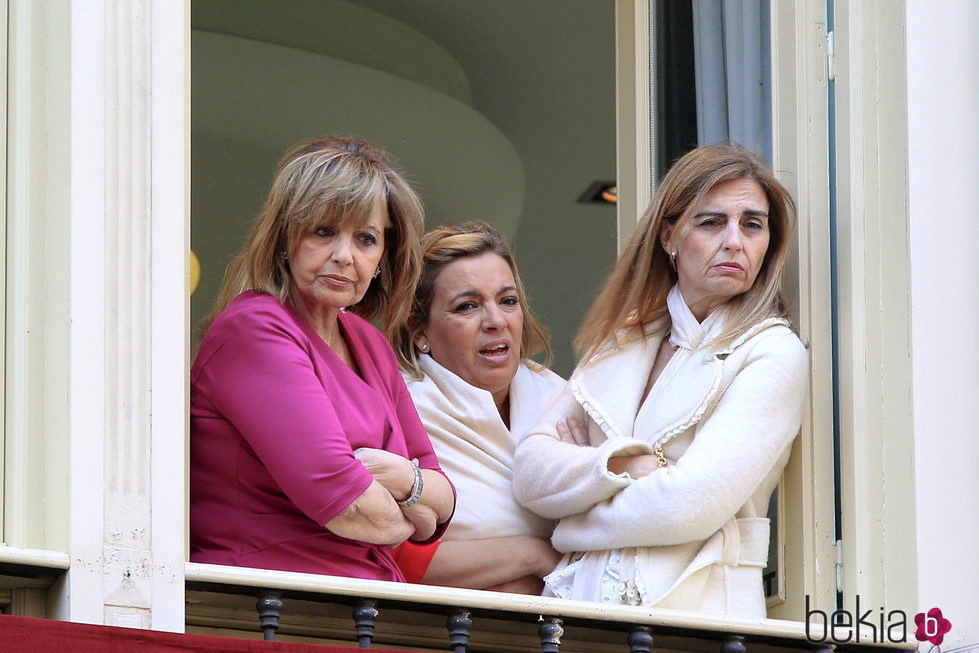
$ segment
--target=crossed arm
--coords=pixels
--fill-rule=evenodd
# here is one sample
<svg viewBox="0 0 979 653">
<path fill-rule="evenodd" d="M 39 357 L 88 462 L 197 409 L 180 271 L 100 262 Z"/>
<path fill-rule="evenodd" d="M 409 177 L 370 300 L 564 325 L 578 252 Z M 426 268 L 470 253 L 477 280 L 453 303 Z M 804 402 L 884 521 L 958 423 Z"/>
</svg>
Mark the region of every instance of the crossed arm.
<svg viewBox="0 0 979 653">
<path fill-rule="evenodd" d="M 807 353 L 795 337 L 766 337 L 748 351 L 742 366 L 698 431 L 696 437 L 677 462 L 657 471 L 650 451 L 630 451 L 613 443 L 621 439 L 627 445 L 629 438 L 612 438 L 593 447 L 577 446 L 579 442 L 542 433 L 529 436 L 518 447 L 518 472 L 521 459 L 535 461 L 537 482 L 531 482 L 529 468 L 514 478 L 519 500 L 541 514 L 562 519 L 551 540 L 559 550 L 596 550 L 633 546 L 669 545 L 703 539 L 718 529 L 739 510 L 765 481 L 780 470 L 799 426 L 807 379 Z M 628 478 L 615 478 L 616 472 L 628 472 Z"/>
<path fill-rule="evenodd" d="M 373 481 L 366 491 L 338 516 L 326 524 L 327 529 L 341 536 L 379 544 L 397 545 L 407 539 L 422 541 L 429 539 L 436 531 L 437 526 L 450 518 L 454 505 L 454 495 L 448 482 L 442 474 L 434 470 L 422 469 L 423 489 L 419 500 L 408 508 L 397 503 L 409 499 L 415 483 L 414 467 L 407 458 L 384 450 L 368 448 L 354 450 L 355 456 L 371 474 Z M 376 536 L 385 541 L 367 539 Z"/>
<path fill-rule="evenodd" d="M 354 453 L 332 402 L 326 396 L 304 336 L 283 315 L 282 308 L 253 301 L 257 308 L 221 325 L 220 344 L 198 368 L 196 382 L 201 388 L 196 401 L 237 428 L 278 486 L 303 513 L 339 536 L 375 544 L 394 545 L 408 539 L 428 539 L 451 515 L 455 497 L 448 481 L 438 471 L 422 470 L 425 486 L 420 501 L 407 509 L 396 502 L 407 498 L 414 483 L 414 470 L 408 458 L 388 453 L 391 472 L 376 479 Z M 397 418 L 409 436 L 407 455 L 418 456 L 428 467 L 436 467 L 430 445 L 410 436 L 424 432 L 413 409 L 403 399 L 407 396 L 392 354 L 378 365 L 387 370 L 394 388 L 400 392 Z"/>
</svg>

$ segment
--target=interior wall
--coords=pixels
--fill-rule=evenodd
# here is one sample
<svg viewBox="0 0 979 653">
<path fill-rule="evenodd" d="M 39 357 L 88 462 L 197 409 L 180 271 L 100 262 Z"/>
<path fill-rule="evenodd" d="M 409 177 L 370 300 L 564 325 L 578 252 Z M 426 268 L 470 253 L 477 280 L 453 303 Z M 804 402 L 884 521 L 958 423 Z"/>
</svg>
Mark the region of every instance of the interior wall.
<svg viewBox="0 0 979 653">
<path fill-rule="evenodd" d="M 477 218 L 490 211 L 503 235 L 513 236 L 521 216 L 524 181 L 519 157 L 506 137 L 475 110 L 454 98 L 412 81 L 331 56 L 241 37 L 195 30 L 192 35 L 195 91 L 193 98 L 194 124 L 192 142 L 194 185 L 192 202 L 193 246 L 202 263 L 202 278 L 192 303 L 198 319 L 210 306 L 221 282 L 221 273 L 236 252 L 269 187 L 276 162 L 284 150 L 296 142 L 324 134 L 343 134 L 363 137 L 382 146 L 392 154 L 423 199 L 430 223 Z"/>
<path fill-rule="evenodd" d="M 384 0 L 291 0 L 273 5 L 257 0 L 196 0 L 193 4 L 192 246 L 202 261 L 201 283 L 191 302 L 195 322 L 208 311 L 223 272 L 260 207 L 277 158 L 289 145 L 303 138 L 330 133 L 348 133 L 378 142 L 395 156 L 426 204 L 428 226 L 468 219 L 484 219 L 496 225 L 511 240 L 535 312 L 553 332 L 557 372 L 568 375 L 574 363 L 570 343 L 579 322 L 615 259 L 614 206 L 578 203 L 577 198 L 592 181 L 615 179 L 613 9 L 612 0 L 587 0 L 583 2 L 505 0 L 492 5 L 423 0 L 407 3 Z"/>
<path fill-rule="evenodd" d="M 513 246 L 534 310 L 551 331 L 555 350 L 555 371 L 567 376 L 574 365 L 571 342 L 582 318 L 614 264 L 616 256 L 615 206 L 606 204 L 582 203 L 575 201 L 593 180 L 615 180 L 615 45 L 613 0 L 499 0 L 489 3 L 448 0 L 355 0 L 356 4 L 373 8 L 402 21 L 428 36 L 445 48 L 466 71 L 472 93 L 472 106 L 506 134 L 518 152 L 525 170 L 526 194 L 522 219 Z"/>
</svg>

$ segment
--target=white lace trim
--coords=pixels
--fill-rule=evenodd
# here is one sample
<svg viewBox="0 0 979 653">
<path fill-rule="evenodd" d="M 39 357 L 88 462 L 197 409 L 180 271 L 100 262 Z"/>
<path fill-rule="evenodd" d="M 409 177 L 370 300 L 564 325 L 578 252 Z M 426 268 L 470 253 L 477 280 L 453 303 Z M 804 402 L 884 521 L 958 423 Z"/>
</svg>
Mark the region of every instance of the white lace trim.
<svg viewBox="0 0 979 653">
<path fill-rule="evenodd" d="M 615 549 L 607 552 L 608 558 L 605 564 L 600 582 L 600 601 L 608 604 L 642 606 L 646 593 L 644 584 L 636 568 L 638 560 L 638 549 L 633 548 Z M 577 574 L 585 557 L 585 552 L 570 554 L 566 565 L 554 571 L 544 578 L 546 588 L 559 598 L 571 599 L 575 598 L 574 588 Z"/>
</svg>

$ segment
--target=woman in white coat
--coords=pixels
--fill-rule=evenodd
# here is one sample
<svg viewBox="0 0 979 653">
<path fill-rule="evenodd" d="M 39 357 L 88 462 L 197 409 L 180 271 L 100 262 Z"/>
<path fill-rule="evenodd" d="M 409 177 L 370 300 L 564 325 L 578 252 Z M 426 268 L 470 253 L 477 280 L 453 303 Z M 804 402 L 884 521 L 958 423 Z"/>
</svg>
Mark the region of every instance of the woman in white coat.
<svg viewBox="0 0 979 653">
<path fill-rule="evenodd" d="M 761 569 L 766 565 L 769 531 L 766 509 L 799 428 L 808 375 L 807 351 L 789 326 L 779 284 L 796 206 L 789 194 L 758 156 L 734 144 L 698 147 L 672 166 L 581 328 L 577 343 L 584 356 L 563 392 L 517 449 L 513 490 L 521 503 L 541 516 L 559 520 L 551 543 L 565 555 L 556 570 L 545 579 L 547 591 L 559 597 L 696 611 L 709 614 L 759 618 L 766 617 Z"/>
<path fill-rule="evenodd" d="M 515 442 L 530 430 L 564 385 L 563 379 L 529 357 L 543 353 L 545 364 L 551 360 L 549 337 L 543 325 L 532 315 L 509 245 L 491 226 L 480 222 L 469 222 L 432 229 L 422 240 L 423 269 L 409 316 L 392 330 L 392 339 L 411 395 L 442 466 L 457 488 L 458 498 L 452 523 L 436 546 L 402 545 L 394 554 L 407 579 L 433 584 L 536 594 L 542 590 L 542 577 L 551 571 L 561 557 L 548 543 L 554 523 L 517 504 L 512 492 L 512 470 Z"/>
</svg>

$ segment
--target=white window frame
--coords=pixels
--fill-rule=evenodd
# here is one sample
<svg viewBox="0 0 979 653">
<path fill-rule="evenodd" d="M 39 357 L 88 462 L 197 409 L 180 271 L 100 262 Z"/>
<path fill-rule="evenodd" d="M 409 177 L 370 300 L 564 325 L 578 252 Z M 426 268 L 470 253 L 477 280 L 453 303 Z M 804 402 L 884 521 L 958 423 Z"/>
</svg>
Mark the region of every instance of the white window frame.
<svg viewBox="0 0 979 653">
<path fill-rule="evenodd" d="M 840 342 L 840 392 L 843 517 L 842 585 L 845 605 L 852 609 L 858 594 L 862 605 L 912 611 L 917 609 L 914 432 L 912 406 L 910 220 L 908 186 L 907 85 L 904 0 L 836 0 L 835 73 L 837 92 L 837 157 Z"/>
<path fill-rule="evenodd" d="M 914 553 L 913 494 L 913 433 L 907 384 L 910 377 L 910 330 L 908 232 L 906 168 L 905 97 L 903 7 L 874 0 L 837 0 L 836 50 L 831 63 L 825 0 L 773 0 L 771 5 L 773 81 L 773 167 L 799 204 L 799 221 L 786 271 L 785 290 L 794 309 L 792 317 L 810 351 L 810 389 L 802 429 L 780 487 L 779 538 L 785 573 L 779 573 L 779 598 L 768 603 L 771 618 L 804 619 L 805 601 L 823 610 L 835 610 L 838 570 L 846 603 L 859 594 L 866 605 L 914 606 Z M 650 197 L 649 3 L 616 3 L 617 65 L 618 222 L 620 250 Z M 837 86 L 838 254 L 839 349 L 843 523 L 842 547 L 835 542 L 833 427 L 833 327 L 831 283 L 828 84 L 833 73 Z M 889 62 L 882 73 L 877 61 Z M 885 250 L 899 255 L 883 257 Z"/>
<path fill-rule="evenodd" d="M 7 152 L 5 147 L 0 162 L 0 198 L 3 198 L 0 207 L 0 251 L 4 252 L 4 265 L 0 267 L 0 288 L 4 289 L 4 301 L 0 303 L 0 541 L 2 539 L 4 516 L 4 473 L 3 456 L 6 426 L 5 410 L 6 400 L 5 382 L 6 374 L 6 263 L 9 259 L 6 236 L 7 228 L 7 210 L 6 206 L 7 190 Z M 0 71 L 0 87 L 4 91 L 0 100 L 0 119 L 6 143 L 9 137 L 7 113 L 8 96 L 7 71 L 9 66 L 8 51 L 8 0 L 0 0 L 0 60 L 2 64 Z"/>
<path fill-rule="evenodd" d="M 83 7 L 68 0 L 5 0 L 9 11 L 6 195 L 5 376 L 3 562 L 68 569 L 47 591 L 45 616 L 74 621 L 183 631 L 188 411 L 189 221 L 189 0 L 94 0 Z"/>
</svg>

